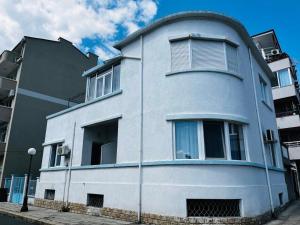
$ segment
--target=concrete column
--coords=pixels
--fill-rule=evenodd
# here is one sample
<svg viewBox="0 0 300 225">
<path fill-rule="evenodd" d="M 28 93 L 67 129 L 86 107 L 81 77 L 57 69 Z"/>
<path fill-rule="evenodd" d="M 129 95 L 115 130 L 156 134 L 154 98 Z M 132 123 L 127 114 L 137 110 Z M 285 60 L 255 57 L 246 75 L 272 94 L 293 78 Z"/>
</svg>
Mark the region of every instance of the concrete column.
<svg viewBox="0 0 300 225">
<path fill-rule="evenodd" d="M 14 181 L 14 174 L 12 174 L 11 177 L 11 183 L 10 184 L 8 197 L 7 201 L 10 202 L 11 202 L 12 198 L 12 194 Z"/>
</svg>

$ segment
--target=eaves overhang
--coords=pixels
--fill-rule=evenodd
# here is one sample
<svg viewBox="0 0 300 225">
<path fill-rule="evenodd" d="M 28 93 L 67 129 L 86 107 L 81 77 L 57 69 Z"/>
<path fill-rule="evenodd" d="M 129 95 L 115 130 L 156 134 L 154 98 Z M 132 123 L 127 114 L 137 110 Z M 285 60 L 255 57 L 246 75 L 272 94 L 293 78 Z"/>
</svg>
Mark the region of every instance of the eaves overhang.
<svg viewBox="0 0 300 225">
<path fill-rule="evenodd" d="M 104 71 L 109 69 L 110 68 L 115 64 L 119 63 L 123 57 L 121 55 L 117 56 L 104 62 L 105 63 L 101 64 L 100 64 L 96 66 L 89 69 L 89 70 L 83 72 L 82 77 L 84 77 L 92 75 L 96 73 L 100 73 Z"/>
</svg>

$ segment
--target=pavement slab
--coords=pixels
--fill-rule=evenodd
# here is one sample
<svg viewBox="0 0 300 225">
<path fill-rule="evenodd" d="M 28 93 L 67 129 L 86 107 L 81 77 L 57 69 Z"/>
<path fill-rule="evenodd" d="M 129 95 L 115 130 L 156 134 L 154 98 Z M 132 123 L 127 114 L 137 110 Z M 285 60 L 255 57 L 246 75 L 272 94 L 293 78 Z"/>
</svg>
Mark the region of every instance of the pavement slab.
<svg viewBox="0 0 300 225">
<path fill-rule="evenodd" d="M 59 212 L 55 210 L 42 208 L 33 206 L 29 206 L 29 212 L 20 212 L 21 205 L 4 202 L 0 202 L 0 213 L 19 218 L 21 218 L 29 222 L 32 222 L 40 224 L 49 225 L 89 225 L 93 224 L 98 225 L 122 225 L 133 224 L 125 221 L 118 220 L 102 217 L 87 215 L 78 214 L 66 212 Z"/>
</svg>

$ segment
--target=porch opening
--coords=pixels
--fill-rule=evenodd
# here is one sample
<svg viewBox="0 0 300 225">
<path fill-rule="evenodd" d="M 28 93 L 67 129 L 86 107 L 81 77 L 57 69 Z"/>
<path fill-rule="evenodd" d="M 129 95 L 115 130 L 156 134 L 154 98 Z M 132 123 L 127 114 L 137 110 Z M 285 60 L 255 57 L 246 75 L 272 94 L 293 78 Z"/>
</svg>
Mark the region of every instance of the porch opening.
<svg viewBox="0 0 300 225">
<path fill-rule="evenodd" d="M 90 165 L 111 164 L 115 164 L 117 156 L 117 147 L 118 125 L 118 120 L 113 120 L 115 121 L 111 121 L 95 125 L 89 126 L 84 128 L 84 133 L 82 161 L 82 165 Z"/>
</svg>

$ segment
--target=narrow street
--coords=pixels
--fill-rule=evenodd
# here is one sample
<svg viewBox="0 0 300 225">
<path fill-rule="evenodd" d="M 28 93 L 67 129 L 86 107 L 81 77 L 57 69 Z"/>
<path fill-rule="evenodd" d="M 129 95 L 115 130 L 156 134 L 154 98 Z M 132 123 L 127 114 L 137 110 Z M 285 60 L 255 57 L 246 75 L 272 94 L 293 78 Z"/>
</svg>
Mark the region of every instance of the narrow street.
<svg viewBox="0 0 300 225">
<path fill-rule="evenodd" d="M 300 200 L 296 200 L 298 201 L 293 202 L 286 210 L 279 215 L 278 219 L 272 221 L 266 224 L 267 225 L 299 225 L 300 223 Z"/>
</svg>

